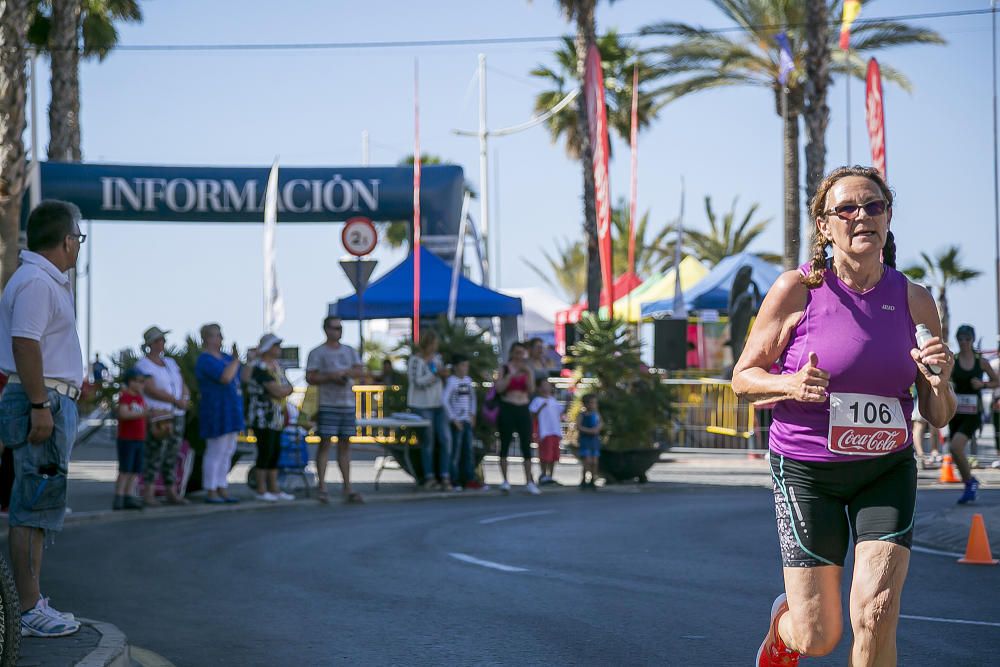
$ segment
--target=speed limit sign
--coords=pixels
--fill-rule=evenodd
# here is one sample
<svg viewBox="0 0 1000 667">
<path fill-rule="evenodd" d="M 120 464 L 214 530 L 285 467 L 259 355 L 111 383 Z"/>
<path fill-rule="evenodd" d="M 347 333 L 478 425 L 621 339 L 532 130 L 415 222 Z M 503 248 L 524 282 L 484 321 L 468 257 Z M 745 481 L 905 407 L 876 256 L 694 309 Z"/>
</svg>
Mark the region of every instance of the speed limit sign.
<svg viewBox="0 0 1000 667">
<path fill-rule="evenodd" d="M 377 245 L 378 237 L 375 226 L 370 219 L 358 216 L 347 220 L 342 232 L 342 243 L 347 252 L 358 257 L 364 256 L 372 252 Z"/>
</svg>

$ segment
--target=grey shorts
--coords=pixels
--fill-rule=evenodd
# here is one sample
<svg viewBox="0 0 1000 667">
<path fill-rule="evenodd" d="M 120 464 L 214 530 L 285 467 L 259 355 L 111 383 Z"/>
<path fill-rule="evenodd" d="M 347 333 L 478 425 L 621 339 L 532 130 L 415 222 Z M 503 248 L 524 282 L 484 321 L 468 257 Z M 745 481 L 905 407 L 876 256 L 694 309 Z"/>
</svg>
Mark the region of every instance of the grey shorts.
<svg viewBox="0 0 1000 667">
<path fill-rule="evenodd" d="M 30 427 L 30 404 L 21 384 L 8 384 L 0 400 L 0 441 L 13 450 L 15 477 L 10 504 L 9 525 L 39 528 L 47 532 L 61 530 L 66 510 L 67 478 L 70 455 L 77 431 L 78 414 L 75 402 L 53 390 L 48 391 L 54 425 L 53 433 L 49 439 L 37 445 L 28 443 L 27 438 Z"/>
<path fill-rule="evenodd" d="M 354 407 L 324 407 L 320 406 L 317 417 L 317 431 L 322 439 L 326 441 L 332 437 L 337 437 L 340 443 L 346 438 L 356 435 L 356 420 Z"/>
</svg>

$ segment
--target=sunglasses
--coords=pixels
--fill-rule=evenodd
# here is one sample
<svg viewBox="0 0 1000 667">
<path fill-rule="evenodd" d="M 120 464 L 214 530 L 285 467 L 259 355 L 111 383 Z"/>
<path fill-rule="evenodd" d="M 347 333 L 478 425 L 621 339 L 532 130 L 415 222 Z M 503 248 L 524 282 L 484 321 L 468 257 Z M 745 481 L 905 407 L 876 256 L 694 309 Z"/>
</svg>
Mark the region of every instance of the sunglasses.
<svg viewBox="0 0 1000 667">
<path fill-rule="evenodd" d="M 72 238 L 78 241 L 78 243 L 83 244 L 87 238 L 87 234 L 68 234 L 67 237 Z"/>
<path fill-rule="evenodd" d="M 855 204 L 845 204 L 837 206 L 824 212 L 825 215 L 837 215 L 840 219 L 850 221 L 855 220 L 863 209 L 868 217 L 875 217 L 884 214 L 887 208 L 887 203 L 883 200 L 874 200 L 860 206 Z"/>
<path fill-rule="evenodd" d="M 332 325 L 325 327 L 329 330 L 340 331 L 344 328 L 343 327 L 339 325 Z"/>
</svg>

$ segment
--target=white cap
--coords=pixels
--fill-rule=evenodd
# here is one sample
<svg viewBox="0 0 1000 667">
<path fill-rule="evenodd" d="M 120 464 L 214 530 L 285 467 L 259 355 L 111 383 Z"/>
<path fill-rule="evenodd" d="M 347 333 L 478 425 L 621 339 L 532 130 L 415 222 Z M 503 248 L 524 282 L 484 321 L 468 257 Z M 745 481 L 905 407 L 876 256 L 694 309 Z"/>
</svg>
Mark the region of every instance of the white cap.
<svg viewBox="0 0 1000 667">
<path fill-rule="evenodd" d="M 262 336 L 257 349 L 259 354 L 265 353 L 273 347 L 282 343 L 283 339 L 273 334 L 269 333 Z"/>
</svg>

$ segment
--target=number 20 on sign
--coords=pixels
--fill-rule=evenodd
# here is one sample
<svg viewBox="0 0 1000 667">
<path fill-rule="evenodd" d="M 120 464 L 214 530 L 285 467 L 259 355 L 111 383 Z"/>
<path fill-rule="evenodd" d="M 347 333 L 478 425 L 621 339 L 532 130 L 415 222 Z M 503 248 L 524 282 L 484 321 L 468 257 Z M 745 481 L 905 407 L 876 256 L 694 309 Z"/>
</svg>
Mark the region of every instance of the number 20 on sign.
<svg viewBox="0 0 1000 667">
<path fill-rule="evenodd" d="M 376 228 L 370 219 L 361 216 L 348 219 L 342 231 L 342 242 L 345 250 L 353 256 L 360 257 L 370 254 L 376 246 L 378 241 L 378 236 Z"/>
</svg>

